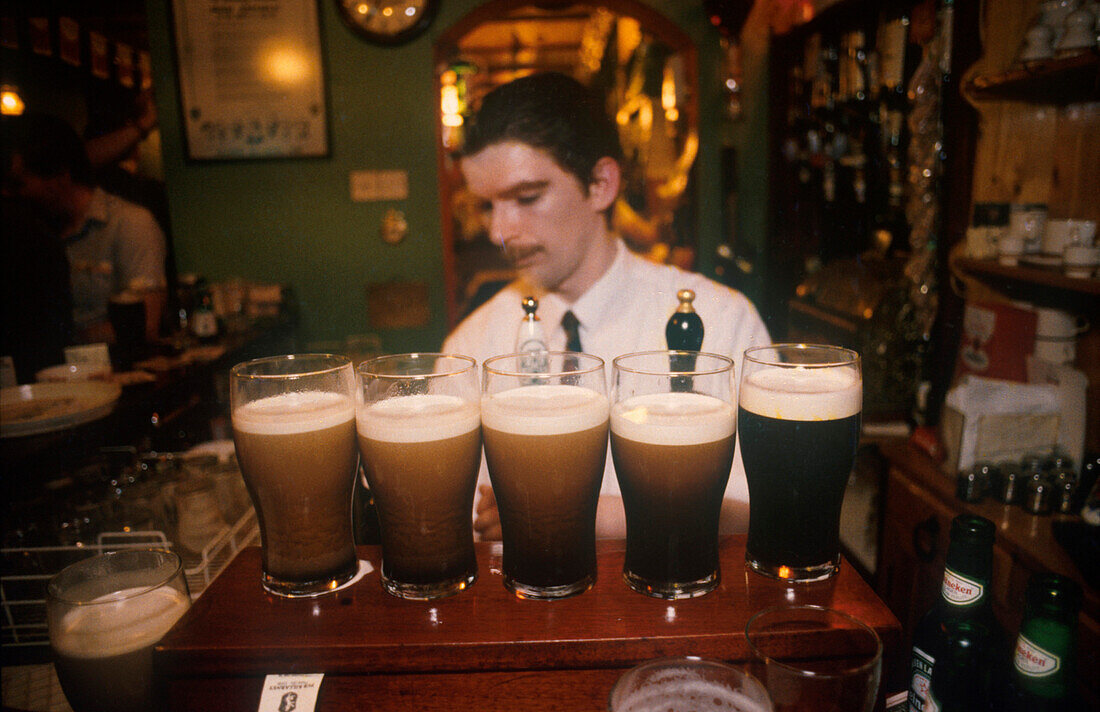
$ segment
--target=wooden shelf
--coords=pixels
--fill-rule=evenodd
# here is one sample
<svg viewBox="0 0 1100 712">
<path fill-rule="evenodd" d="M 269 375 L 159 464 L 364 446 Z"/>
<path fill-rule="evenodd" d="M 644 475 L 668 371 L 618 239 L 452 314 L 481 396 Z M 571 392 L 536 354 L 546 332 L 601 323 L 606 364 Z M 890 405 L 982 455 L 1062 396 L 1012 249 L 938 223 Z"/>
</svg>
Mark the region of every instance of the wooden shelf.
<svg viewBox="0 0 1100 712">
<path fill-rule="evenodd" d="M 1031 62 L 1020 65 L 1001 73 L 976 76 L 967 83 L 967 93 L 974 98 L 1020 101 L 1039 104 L 1063 104 L 1100 100 L 1100 53 L 1093 50 L 1072 57 Z"/>
<path fill-rule="evenodd" d="M 1071 278 L 1054 269 L 1023 266 L 1005 266 L 996 261 L 964 258 L 954 262 L 956 268 L 1015 298 L 1022 298 L 1039 303 L 1054 305 L 1071 306 L 1071 311 L 1077 311 L 1082 308 L 1097 309 L 1100 305 L 1100 278 Z"/>
</svg>

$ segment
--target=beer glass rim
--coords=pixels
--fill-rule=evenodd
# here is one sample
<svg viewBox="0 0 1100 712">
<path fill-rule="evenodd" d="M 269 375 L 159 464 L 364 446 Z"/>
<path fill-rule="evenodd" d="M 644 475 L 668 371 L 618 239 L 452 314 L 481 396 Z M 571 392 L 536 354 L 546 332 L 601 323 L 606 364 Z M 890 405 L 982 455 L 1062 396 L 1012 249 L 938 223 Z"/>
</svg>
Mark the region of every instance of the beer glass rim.
<svg viewBox="0 0 1100 712">
<path fill-rule="evenodd" d="M 398 354 L 388 354 L 374 357 L 361 362 L 356 369 L 360 375 L 380 379 L 406 380 L 412 378 L 422 378 L 452 376 L 466 373 L 477 368 L 477 362 L 474 358 L 460 354 L 433 352 L 410 352 Z M 434 359 L 437 363 L 441 360 L 452 360 L 465 363 L 463 367 L 451 370 L 420 374 L 400 373 L 387 373 L 370 370 L 369 365 L 393 361 L 429 359 Z"/>
<path fill-rule="evenodd" d="M 143 548 L 141 549 L 123 549 L 101 553 L 70 564 L 52 577 L 47 584 L 47 594 L 51 600 L 73 606 L 93 606 L 105 604 L 112 604 L 139 597 L 164 586 L 181 573 L 183 566 L 182 558 L 175 552 L 161 548 Z M 67 596 L 59 589 L 62 579 L 105 560 L 126 558 L 151 553 L 163 555 L 171 567 L 163 576 L 142 587 L 114 593 L 99 597 L 95 600 L 85 600 Z"/>
<path fill-rule="evenodd" d="M 287 354 L 253 359 L 239 363 L 232 367 L 231 374 L 232 378 L 262 381 L 267 380 L 286 380 L 330 374 L 353 365 L 350 358 L 344 355 L 327 353 L 304 353 L 302 354 Z M 331 365 L 313 368 L 305 367 L 300 372 L 286 373 L 255 373 L 249 371 L 263 365 L 280 362 L 288 363 L 301 360 L 304 364 L 311 359 L 317 361 L 330 361 Z"/>
<path fill-rule="evenodd" d="M 856 350 L 834 345 L 791 342 L 757 346 L 744 350 L 744 359 L 753 363 L 784 368 L 833 368 L 841 366 L 859 365 L 861 359 L 860 355 Z M 833 358 L 822 359 L 818 362 L 793 362 L 780 360 L 777 355 L 781 352 L 796 352 L 827 354 L 834 354 Z M 762 356 L 766 352 L 772 352 L 773 356 L 768 357 Z"/>
<path fill-rule="evenodd" d="M 724 661 L 693 655 L 661 657 L 645 661 L 633 666 L 621 674 L 608 695 L 608 709 L 612 710 L 616 695 L 633 677 L 643 673 L 650 669 L 673 665 L 692 668 L 715 669 L 727 672 L 732 671 L 741 679 L 756 688 L 756 692 L 763 695 L 768 704 L 767 710 L 774 710 L 774 705 L 762 681 L 746 670 Z"/>
<path fill-rule="evenodd" d="M 852 615 L 831 607 L 810 604 L 783 605 L 766 608 L 751 616 L 745 626 L 745 636 L 752 653 L 766 663 L 777 667 L 797 676 L 825 679 L 844 677 L 869 670 L 880 663 L 883 650 L 882 640 L 874 628 Z M 764 653 L 757 644 L 756 635 L 752 630 L 754 625 L 759 619 L 772 614 L 792 611 L 812 611 L 837 616 L 851 624 L 853 629 L 869 633 L 875 645 L 875 652 L 863 663 L 832 672 L 822 672 L 810 670 L 778 660 Z"/>
<path fill-rule="evenodd" d="M 601 357 L 589 353 L 572 351 L 541 351 L 539 352 L 516 352 L 494 356 L 486 360 L 483 364 L 484 373 L 496 376 L 531 378 L 547 378 L 565 375 L 583 375 L 603 370 L 605 363 Z M 558 356 L 565 357 L 575 357 L 589 361 L 592 365 L 585 367 L 580 367 L 570 370 L 561 369 L 542 371 L 534 373 L 517 369 L 503 369 L 494 364 L 510 359 L 518 360 L 532 355 L 534 353 L 548 357 Z M 563 357 L 562 363 L 566 363 Z"/>
<path fill-rule="evenodd" d="M 623 354 L 615 358 L 612 363 L 614 369 L 635 374 L 660 376 L 669 375 L 693 375 L 698 376 L 718 374 L 727 371 L 732 371 L 734 367 L 734 361 L 730 357 L 712 352 L 681 350 L 651 350 Z M 676 356 L 679 355 L 701 357 L 712 359 L 717 359 L 723 363 L 720 367 L 708 368 L 698 368 L 698 360 L 696 360 L 696 367 L 690 370 L 674 371 L 668 368 L 658 369 L 624 365 L 627 360 L 640 357 L 657 356 Z"/>
</svg>

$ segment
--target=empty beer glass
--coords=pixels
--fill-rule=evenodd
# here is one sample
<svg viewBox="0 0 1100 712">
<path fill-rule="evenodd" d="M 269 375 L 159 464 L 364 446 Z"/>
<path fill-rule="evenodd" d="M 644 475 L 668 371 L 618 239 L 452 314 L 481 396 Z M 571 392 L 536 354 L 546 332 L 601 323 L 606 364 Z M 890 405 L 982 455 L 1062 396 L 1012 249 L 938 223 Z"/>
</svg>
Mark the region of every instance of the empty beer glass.
<svg viewBox="0 0 1100 712">
<path fill-rule="evenodd" d="M 817 581 L 833 575 L 839 568 L 839 525 L 843 496 L 854 461 L 860 433 L 862 394 L 860 359 L 856 352 L 839 347 L 798 344 L 781 344 L 749 349 L 745 352 L 738 419 L 741 450 L 750 496 L 750 517 L 746 556 L 749 568 L 771 577 L 794 581 Z"/>
<path fill-rule="evenodd" d="M 477 574 L 471 512 L 481 455 L 480 398 L 476 360 L 465 356 L 421 353 L 384 356 L 365 361 L 358 367 L 362 393 L 357 420 L 359 445 L 368 482 L 379 518 L 382 553 L 381 583 L 390 594 L 407 599 L 428 600 L 457 593 L 474 582 Z"/>
<path fill-rule="evenodd" d="M 653 351 L 622 355 L 613 361 L 611 448 L 626 515 L 627 537 L 623 579 L 635 590 L 658 598 L 677 599 L 703 595 L 719 585 L 718 529 L 721 507 L 735 451 L 734 361 L 722 355 L 695 352 Z"/>
<path fill-rule="evenodd" d="M 47 611 L 49 634 L 59 680 L 68 701 L 76 712 L 144 712 L 162 707 L 153 673 L 153 647 L 187 610 L 191 603 L 181 559 L 170 551 L 138 549 L 101 554 L 70 565 L 52 578 L 47 585 Z"/>
<path fill-rule="evenodd" d="M 502 568 L 505 586 L 522 598 L 551 599 L 582 593 L 596 581 L 595 516 L 607 453 L 608 411 L 603 360 L 595 356 L 572 352 L 548 352 L 533 360 L 530 354 L 515 354 L 491 358 L 484 363 L 482 410 L 483 435 L 488 468 L 501 519 L 503 542 Z"/>
<path fill-rule="evenodd" d="M 312 596 L 332 591 L 359 572 L 352 527 L 352 492 L 358 461 L 355 433 L 356 379 L 350 360 L 344 356 L 315 354 L 278 356 L 240 363 L 231 370 L 231 418 L 238 461 L 257 514 L 262 538 L 262 584 L 269 592 L 286 596 Z"/>
</svg>

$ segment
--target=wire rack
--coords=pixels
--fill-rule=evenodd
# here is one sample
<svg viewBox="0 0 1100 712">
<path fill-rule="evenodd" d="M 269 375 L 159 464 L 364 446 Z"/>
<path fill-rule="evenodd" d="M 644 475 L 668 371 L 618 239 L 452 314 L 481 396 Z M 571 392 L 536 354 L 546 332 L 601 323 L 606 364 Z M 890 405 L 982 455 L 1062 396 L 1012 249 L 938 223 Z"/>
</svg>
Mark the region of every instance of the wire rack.
<svg viewBox="0 0 1100 712">
<path fill-rule="evenodd" d="M 192 599 L 196 599 L 231 561 L 242 548 L 259 543 L 259 529 L 254 511 L 250 508 L 231 526 L 226 526 L 198 553 L 174 546 L 162 531 L 113 532 L 99 534 L 95 543 L 72 546 L 0 549 L 3 566 L 0 575 L 0 602 L 3 614 L 1 643 L 5 646 L 45 646 L 49 644 L 46 613 L 46 586 L 49 579 L 63 568 L 79 560 L 110 551 L 154 547 L 174 550 L 181 556 Z"/>
</svg>

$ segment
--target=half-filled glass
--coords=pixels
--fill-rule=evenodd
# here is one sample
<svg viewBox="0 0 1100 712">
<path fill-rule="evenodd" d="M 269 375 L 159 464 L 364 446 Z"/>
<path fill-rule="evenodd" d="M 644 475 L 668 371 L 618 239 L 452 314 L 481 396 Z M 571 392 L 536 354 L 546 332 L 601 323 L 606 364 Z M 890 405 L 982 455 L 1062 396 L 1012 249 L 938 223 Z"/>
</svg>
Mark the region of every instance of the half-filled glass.
<svg viewBox="0 0 1100 712">
<path fill-rule="evenodd" d="M 165 707 L 153 671 L 153 648 L 190 606 L 191 602 L 180 556 L 165 550 L 133 549 L 101 554 L 70 565 L 54 576 L 47 585 L 47 612 L 49 635 L 59 681 L 67 699 L 75 712 L 144 712 Z"/>
</svg>

